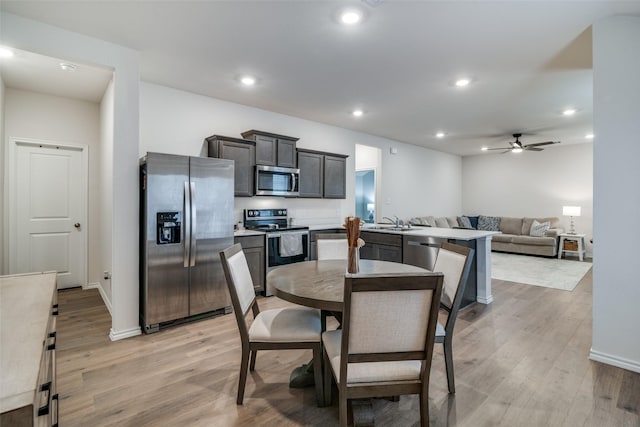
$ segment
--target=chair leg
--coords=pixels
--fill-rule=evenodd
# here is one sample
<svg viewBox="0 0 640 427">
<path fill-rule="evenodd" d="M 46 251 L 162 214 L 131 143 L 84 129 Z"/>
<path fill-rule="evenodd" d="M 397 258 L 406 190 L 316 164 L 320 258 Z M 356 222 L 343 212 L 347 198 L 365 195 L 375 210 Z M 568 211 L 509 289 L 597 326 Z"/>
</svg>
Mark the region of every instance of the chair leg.
<svg viewBox="0 0 640 427">
<path fill-rule="evenodd" d="M 332 401 L 331 395 L 332 389 L 332 369 L 327 354 L 323 350 L 324 370 L 323 390 L 324 392 L 324 404 L 328 406 L 331 405 Z"/>
<path fill-rule="evenodd" d="M 348 427 L 348 401 L 345 395 L 341 394 L 340 393 L 339 400 L 339 419 L 340 427 Z"/>
<path fill-rule="evenodd" d="M 257 350 L 255 350 L 251 351 L 251 352 L 250 371 L 254 371 L 255 369 L 256 358 L 257 354 Z"/>
<path fill-rule="evenodd" d="M 420 423 L 421 427 L 429 427 L 429 411 L 428 392 L 423 392 L 419 394 L 420 404 Z"/>
<path fill-rule="evenodd" d="M 455 384 L 454 369 L 452 351 L 452 339 L 447 336 L 444 341 L 444 354 L 446 370 L 448 384 L 449 394 L 455 394 Z"/>
<path fill-rule="evenodd" d="M 240 372 L 238 388 L 237 401 L 237 405 L 242 405 L 247 376 L 248 367 L 249 363 L 249 349 L 242 347 L 242 354 Z"/>
<path fill-rule="evenodd" d="M 324 399 L 323 387 L 322 364 L 322 348 L 320 342 L 318 345 L 313 347 L 313 360 L 314 378 L 316 394 L 317 405 L 321 407 L 325 406 Z"/>
</svg>

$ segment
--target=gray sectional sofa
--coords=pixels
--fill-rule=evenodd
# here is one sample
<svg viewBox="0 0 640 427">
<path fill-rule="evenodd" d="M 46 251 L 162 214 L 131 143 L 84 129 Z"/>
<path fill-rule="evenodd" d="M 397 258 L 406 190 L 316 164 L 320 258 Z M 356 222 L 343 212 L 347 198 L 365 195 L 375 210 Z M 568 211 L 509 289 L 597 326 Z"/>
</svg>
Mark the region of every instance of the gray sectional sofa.
<svg viewBox="0 0 640 427">
<path fill-rule="evenodd" d="M 502 233 L 492 236 L 492 251 L 517 253 L 530 255 L 553 256 L 557 255 L 559 235 L 565 231 L 560 227 L 560 221 L 558 217 L 535 218 L 493 217 L 479 215 L 481 216 L 445 217 L 435 217 L 431 216 L 411 218 L 411 224 L 419 226 L 427 226 L 443 228 L 470 228 L 493 231 L 499 231 Z M 540 236 L 532 236 L 531 229 L 534 220 L 541 224 L 549 222 L 549 228 Z"/>
<path fill-rule="evenodd" d="M 522 218 L 500 217 L 499 231 L 503 233 L 492 236 L 492 250 L 506 252 L 534 255 L 553 256 L 557 255 L 559 235 L 564 232 L 557 217 L 540 218 Z M 531 236 L 531 225 L 535 219 L 540 223 L 549 222 L 551 227 L 541 237 Z"/>
</svg>

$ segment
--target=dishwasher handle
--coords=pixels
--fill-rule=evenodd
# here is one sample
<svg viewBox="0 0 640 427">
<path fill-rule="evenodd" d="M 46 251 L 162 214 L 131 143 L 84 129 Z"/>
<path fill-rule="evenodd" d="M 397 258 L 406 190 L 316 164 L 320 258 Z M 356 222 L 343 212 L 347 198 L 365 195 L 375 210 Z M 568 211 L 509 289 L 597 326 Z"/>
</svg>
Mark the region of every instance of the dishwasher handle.
<svg viewBox="0 0 640 427">
<path fill-rule="evenodd" d="M 440 248 L 440 245 L 438 244 L 431 243 L 427 243 L 415 241 L 408 241 L 407 244 L 411 246 L 431 247 L 434 248 Z"/>
</svg>

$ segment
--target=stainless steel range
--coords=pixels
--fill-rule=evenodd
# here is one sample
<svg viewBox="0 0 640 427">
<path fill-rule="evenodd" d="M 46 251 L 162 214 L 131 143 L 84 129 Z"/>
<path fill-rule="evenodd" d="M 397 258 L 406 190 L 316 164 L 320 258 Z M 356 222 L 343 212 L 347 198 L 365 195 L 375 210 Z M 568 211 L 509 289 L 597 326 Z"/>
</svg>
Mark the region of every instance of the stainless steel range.
<svg viewBox="0 0 640 427">
<path fill-rule="evenodd" d="M 287 209 L 246 209 L 244 212 L 244 224 L 245 228 L 253 230 L 260 230 L 266 232 L 266 264 L 267 272 L 279 266 L 299 262 L 305 261 L 309 259 L 309 228 L 302 226 L 290 226 Z M 264 295 L 270 296 L 272 293 L 268 281 Z"/>
</svg>

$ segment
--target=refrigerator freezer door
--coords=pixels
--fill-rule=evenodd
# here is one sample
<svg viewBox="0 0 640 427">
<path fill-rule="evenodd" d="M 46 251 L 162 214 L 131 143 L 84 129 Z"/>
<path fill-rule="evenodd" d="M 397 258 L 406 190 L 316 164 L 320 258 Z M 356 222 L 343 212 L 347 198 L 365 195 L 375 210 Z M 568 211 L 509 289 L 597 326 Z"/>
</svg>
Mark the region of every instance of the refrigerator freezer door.
<svg viewBox="0 0 640 427">
<path fill-rule="evenodd" d="M 142 268 L 142 283 L 141 307 L 144 320 L 144 327 L 189 316 L 188 315 L 189 293 L 189 268 L 184 268 L 185 252 L 185 241 L 188 241 L 189 223 L 184 211 L 185 203 L 188 203 L 188 195 L 184 191 L 184 183 L 189 181 L 189 158 L 185 156 L 178 156 L 153 153 L 148 153 L 146 167 L 146 187 L 142 192 L 143 202 L 144 240 L 145 250 Z M 161 217 L 156 214 L 163 212 L 178 213 L 182 221 L 179 243 L 166 243 L 156 235 L 160 229 L 158 222 Z"/>
<path fill-rule="evenodd" d="M 195 217 L 192 226 L 195 231 L 192 255 L 195 254 L 191 269 L 190 296 L 190 312 L 191 316 L 227 307 L 231 305 L 223 270 L 219 256 L 219 252 L 233 245 L 234 171 L 234 163 L 230 160 L 192 157 L 190 167 L 192 192 L 191 197 L 195 201 L 194 206 Z"/>
</svg>

